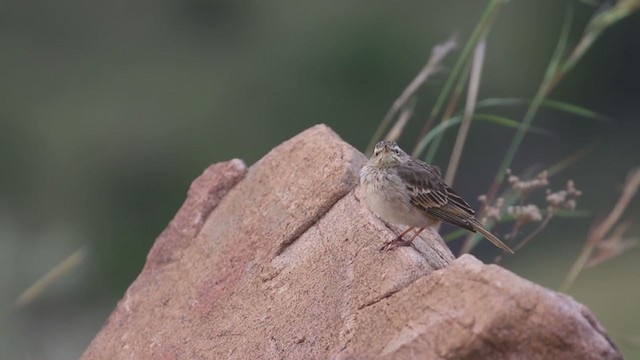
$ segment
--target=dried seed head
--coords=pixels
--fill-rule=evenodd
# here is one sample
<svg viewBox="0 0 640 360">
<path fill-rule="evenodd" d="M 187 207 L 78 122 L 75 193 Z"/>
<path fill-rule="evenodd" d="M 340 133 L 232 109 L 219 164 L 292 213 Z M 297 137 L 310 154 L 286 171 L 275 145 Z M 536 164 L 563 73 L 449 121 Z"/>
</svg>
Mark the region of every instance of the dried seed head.
<svg viewBox="0 0 640 360">
<path fill-rule="evenodd" d="M 542 220 L 542 215 L 539 208 L 535 205 L 531 204 L 524 205 L 510 206 L 507 209 L 508 214 L 512 216 L 517 221 L 523 224 L 531 222 L 538 222 Z"/>
<path fill-rule="evenodd" d="M 501 198 L 497 198 L 495 204 L 492 206 L 486 206 L 485 209 L 485 213 L 484 218 L 487 219 L 492 219 L 496 221 L 497 221 L 501 220 L 502 216 L 501 216 L 503 204 L 504 202 L 503 198 L 499 197 Z"/>
<path fill-rule="evenodd" d="M 582 191 L 576 189 L 573 181 L 569 180 L 567 183 L 566 189 L 555 192 L 547 191 L 546 202 L 547 200 L 549 211 L 556 211 L 560 209 L 565 209 L 572 210 L 576 208 L 577 202 L 576 198 L 582 195 Z"/>
<path fill-rule="evenodd" d="M 549 183 L 548 180 L 548 174 L 546 170 L 538 174 L 534 179 L 526 181 L 522 181 L 519 177 L 512 174 L 510 170 L 507 171 L 508 177 L 508 181 L 511 187 L 516 190 L 520 193 L 521 197 L 524 197 L 533 191 L 537 189 L 547 187 Z"/>
</svg>

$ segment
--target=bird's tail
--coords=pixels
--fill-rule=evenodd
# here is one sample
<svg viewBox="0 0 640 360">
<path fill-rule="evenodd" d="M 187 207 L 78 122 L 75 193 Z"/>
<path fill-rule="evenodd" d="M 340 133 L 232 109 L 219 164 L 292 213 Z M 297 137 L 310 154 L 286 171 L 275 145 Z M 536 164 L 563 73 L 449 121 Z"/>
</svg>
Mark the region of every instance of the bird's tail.
<svg viewBox="0 0 640 360">
<path fill-rule="evenodd" d="M 472 221 L 474 228 L 488 240 L 492 242 L 493 244 L 509 254 L 514 254 L 514 251 L 512 250 L 498 238 L 486 229 L 475 219 L 474 220 L 476 221 Z"/>
</svg>

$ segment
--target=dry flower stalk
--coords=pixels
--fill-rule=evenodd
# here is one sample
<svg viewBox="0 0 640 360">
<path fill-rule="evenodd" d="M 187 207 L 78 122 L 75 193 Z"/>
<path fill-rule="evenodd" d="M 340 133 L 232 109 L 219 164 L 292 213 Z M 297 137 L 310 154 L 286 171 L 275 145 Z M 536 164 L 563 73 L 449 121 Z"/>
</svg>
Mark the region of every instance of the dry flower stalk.
<svg viewBox="0 0 640 360">
<path fill-rule="evenodd" d="M 640 187 L 640 168 L 635 168 L 630 171 L 628 175 L 621 195 L 614 207 L 605 219 L 595 225 L 589 233 L 586 241 L 581 252 L 568 273 L 560 289 L 566 292 L 573 284 L 580 273 L 585 267 L 594 266 L 612 258 L 618 256 L 638 243 L 634 240 L 622 239 L 626 230 L 626 225 L 619 223 L 624 212 Z M 615 230 L 608 237 L 608 235 L 615 226 Z"/>
<path fill-rule="evenodd" d="M 511 170 L 507 170 L 507 180 L 511 188 L 518 193 L 519 200 L 519 204 L 515 205 L 509 205 L 503 210 L 504 202 L 501 198 L 493 205 L 487 204 L 487 196 L 482 196 L 478 199 L 484 204 L 484 213 L 483 220 L 487 220 L 492 219 L 496 221 L 500 220 L 502 212 L 505 211 L 508 215 L 514 219 L 513 229 L 507 238 L 513 241 L 516 237 L 523 226 L 529 223 L 539 223 L 537 227 L 532 231 L 513 248 L 515 252 L 527 244 L 545 228 L 553 217 L 556 216 L 559 210 L 575 210 L 577 203 L 577 198 L 582 195 L 582 192 L 576 188 L 573 180 L 569 180 L 566 185 L 566 189 L 553 192 L 549 189 L 548 172 L 544 171 L 540 173 L 534 178 L 530 180 L 523 180 L 519 177 L 513 174 Z M 536 190 L 546 188 L 546 200 L 547 204 L 546 213 L 545 215 L 537 204 L 527 203 L 526 200 Z M 499 262 L 503 256 L 498 256 L 495 261 Z"/>
</svg>

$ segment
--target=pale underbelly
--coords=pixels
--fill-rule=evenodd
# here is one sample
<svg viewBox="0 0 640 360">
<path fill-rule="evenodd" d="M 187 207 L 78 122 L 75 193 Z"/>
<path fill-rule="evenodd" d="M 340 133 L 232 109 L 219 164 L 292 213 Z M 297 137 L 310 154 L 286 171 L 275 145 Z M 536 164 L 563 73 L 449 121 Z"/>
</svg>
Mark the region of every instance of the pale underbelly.
<svg viewBox="0 0 640 360">
<path fill-rule="evenodd" d="M 433 221 L 423 213 L 412 206 L 404 199 L 400 198 L 388 197 L 374 191 L 366 193 L 366 201 L 371 210 L 381 218 L 387 222 L 398 225 L 404 225 L 416 227 L 426 227 L 432 225 Z"/>
</svg>

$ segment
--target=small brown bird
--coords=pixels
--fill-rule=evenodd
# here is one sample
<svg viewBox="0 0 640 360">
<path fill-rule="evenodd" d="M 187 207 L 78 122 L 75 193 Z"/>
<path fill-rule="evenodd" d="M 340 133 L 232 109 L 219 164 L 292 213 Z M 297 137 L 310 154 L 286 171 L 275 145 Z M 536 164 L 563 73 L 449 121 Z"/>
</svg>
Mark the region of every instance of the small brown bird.
<svg viewBox="0 0 640 360">
<path fill-rule="evenodd" d="M 385 247 L 400 243 L 409 244 L 426 227 L 433 226 L 442 221 L 459 226 L 473 232 L 478 232 L 495 245 L 506 252 L 513 254 L 512 250 L 494 235 L 484 228 L 474 216 L 475 212 L 461 197 L 442 180 L 440 170 L 436 167 L 417 159 L 413 158 L 400 149 L 395 142 L 387 141 L 381 141 L 375 147 L 374 152 L 368 162 L 360 171 L 361 186 L 363 190 L 364 198 L 370 209 L 387 222 L 410 226 Z M 401 238 L 413 228 L 419 228 L 409 241 L 405 241 Z"/>
</svg>

